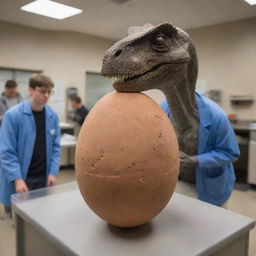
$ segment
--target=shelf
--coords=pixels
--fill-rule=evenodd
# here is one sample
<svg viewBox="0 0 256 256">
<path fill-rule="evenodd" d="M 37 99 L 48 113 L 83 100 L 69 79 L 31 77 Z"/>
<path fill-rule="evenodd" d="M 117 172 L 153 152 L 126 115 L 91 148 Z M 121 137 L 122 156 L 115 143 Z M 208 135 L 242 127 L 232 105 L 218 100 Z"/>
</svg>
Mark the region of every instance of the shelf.
<svg viewBox="0 0 256 256">
<path fill-rule="evenodd" d="M 230 97 L 230 101 L 232 105 L 251 105 L 254 101 L 254 100 L 253 96 L 249 95 L 231 95 Z"/>
</svg>

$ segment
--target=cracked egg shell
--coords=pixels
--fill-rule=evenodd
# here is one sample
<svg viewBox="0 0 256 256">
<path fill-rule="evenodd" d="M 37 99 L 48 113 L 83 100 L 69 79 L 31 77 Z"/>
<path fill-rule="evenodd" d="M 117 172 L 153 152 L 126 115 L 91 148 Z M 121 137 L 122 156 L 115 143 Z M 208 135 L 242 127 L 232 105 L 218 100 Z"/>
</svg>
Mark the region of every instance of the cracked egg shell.
<svg viewBox="0 0 256 256">
<path fill-rule="evenodd" d="M 132 227 L 141 225 L 149 221 L 158 214 L 166 206 L 174 191 L 178 177 L 179 167 L 179 154 L 178 145 L 175 133 L 170 121 L 159 105 L 149 97 L 141 93 L 126 93 L 112 92 L 100 99 L 90 111 L 80 131 L 76 151 L 75 162 L 77 179 L 80 191 L 86 203 L 97 215 L 110 224 L 121 227 Z"/>
</svg>

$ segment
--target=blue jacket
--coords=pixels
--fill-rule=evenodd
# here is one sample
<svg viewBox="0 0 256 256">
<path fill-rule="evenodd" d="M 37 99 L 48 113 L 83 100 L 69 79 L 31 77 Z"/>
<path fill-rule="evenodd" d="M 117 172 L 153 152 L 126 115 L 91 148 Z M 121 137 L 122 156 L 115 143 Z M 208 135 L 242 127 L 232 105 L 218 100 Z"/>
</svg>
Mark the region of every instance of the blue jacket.
<svg viewBox="0 0 256 256">
<path fill-rule="evenodd" d="M 5 113 L 0 132 L 0 201 L 5 205 L 10 205 L 10 198 L 11 194 L 16 193 L 15 189 L 14 180 L 19 178 L 26 179 L 27 174 L 33 152 L 36 135 L 35 123 L 31 107 L 29 101 L 25 101 L 11 108 Z M 49 106 L 45 105 L 46 121 L 46 151 L 47 171 L 47 175 L 51 174 L 55 175 L 59 172 L 60 150 L 60 135 L 59 120 L 57 115 Z"/>
<path fill-rule="evenodd" d="M 199 199 L 216 205 L 221 205 L 230 197 L 235 181 L 235 176 L 232 164 L 239 156 L 240 152 L 234 132 L 226 115 L 222 109 L 215 103 L 209 99 L 196 92 L 196 101 L 198 106 L 199 118 L 199 140 L 197 152 L 197 156 L 199 164 L 196 170 L 196 186 Z M 162 108 L 170 118 L 170 111 L 166 101 L 161 104 Z"/>
</svg>

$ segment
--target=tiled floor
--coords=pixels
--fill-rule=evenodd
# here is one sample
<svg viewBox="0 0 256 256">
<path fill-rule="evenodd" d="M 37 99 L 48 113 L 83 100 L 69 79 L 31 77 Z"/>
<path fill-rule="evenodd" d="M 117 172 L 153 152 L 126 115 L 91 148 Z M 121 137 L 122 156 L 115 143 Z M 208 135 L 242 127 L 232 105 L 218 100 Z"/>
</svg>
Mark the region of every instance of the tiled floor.
<svg viewBox="0 0 256 256">
<path fill-rule="evenodd" d="M 249 189 L 245 191 L 238 190 L 234 190 L 230 199 L 227 204 L 227 208 L 232 211 L 247 216 L 251 218 L 256 219 L 256 190 Z M 13 220 L 6 216 L 3 210 L 2 204 L 0 207 L 0 256 L 15 256 L 15 231 L 13 223 Z M 60 184 L 76 180 L 74 170 L 61 170 L 60 174 L 57 180 L 59 185 Z M 183 194 L 194 197 L 195 194 L 193 185 L 190 185 L 179 181 L 175 191 Z M 256 256 L 256 227 L 250 233 L 249 256 Z M 226 256 L 232 256 L 231 254 Z"/>
</svg>

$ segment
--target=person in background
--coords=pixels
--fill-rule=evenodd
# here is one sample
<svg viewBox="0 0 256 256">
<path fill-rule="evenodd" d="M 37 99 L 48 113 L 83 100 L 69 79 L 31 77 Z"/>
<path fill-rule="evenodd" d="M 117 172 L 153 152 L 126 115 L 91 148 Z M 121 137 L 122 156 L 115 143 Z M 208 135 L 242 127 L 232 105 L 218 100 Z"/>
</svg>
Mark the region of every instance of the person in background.
<svg viewBox="0 0 256 256">
<path fill-rule="evenodd" d="M 76 95 L 70 98 L 72 108 L 75 110 L 74 115 L 71 119 L 77 123 L 80 125 L 78 126 L 82 126 L 82 125 L 86 117 L 89 112 L 87 108 L 83 105 L 80 97 Z"/>
<path fill-rule="evenodd" d="M 195 95 L 198 107 L 199 129 L 199 139 L 197 155 L 189 156 L 183 153 L 180 157 L 181 166 L 191 167 L 191 171 L 196 166 L 196 171 L 194 179 L 196 184 L 196 188 L 199 199 L 216 205 L 222 205 L 227 201 L 231 194 L 235 181 L 235 175 L 232 163 L 238 158 L 240 153 L 235 134 L 227 117 L 223 110 L 214 102 L 200 94 L 196 92 Z M 166 100 L 161 103 L 161 107 L 169 118 L 171 114 L 171 111 Z"/>
<path fill-rule="evenodd" d="M 37 73 L 32 76 L 29 81 L 29 89 L 30 99 L 19 104 L 13 107 L 6 112 L 3 119 L 0 134 L 0 201 L 4 204 L 6 212 L 10 214 L 10 198 L 12 193 L 21 193 L 47 186 L 52 186 L 56 184 L 56 176 L 59 170 L 60 152 L 60 133 L 59 120 L 57 114 L 46 104 L 53 91 L 54 83 L 47 75 Z"/>
<path fill-rule="evenodd" d="M 22 98 L 20 94 L 18 93 L 17 88 L 17 83 L 13 80 L 7 80 L 5 84 L 5 88 L 4 92 L 2 92 L 0 99 L 0 124 L 1 126 L 1 121 L 3 117 L 3 114 L 11 107 L 21 102 L 22 100 Z"/>
</svg>

